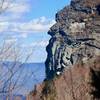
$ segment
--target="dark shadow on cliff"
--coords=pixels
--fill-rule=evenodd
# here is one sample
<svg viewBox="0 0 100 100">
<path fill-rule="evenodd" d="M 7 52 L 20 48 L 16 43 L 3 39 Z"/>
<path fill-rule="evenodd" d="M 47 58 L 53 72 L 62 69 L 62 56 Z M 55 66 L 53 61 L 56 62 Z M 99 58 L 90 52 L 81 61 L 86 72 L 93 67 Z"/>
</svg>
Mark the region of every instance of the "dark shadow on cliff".
<svg viewBox="0 0 100 100">
<path fill-rule="evenodd" d="M 94 89 L 95 90 L 92 90 L 91 94 L 96 98 L 100 98 L 100 71 L 96 71 L 92 69 L 91 68 L 91 72 L 92 76 L 91 74 L 92 80 L 91 86 L 92 85 Z"/>
</svg>

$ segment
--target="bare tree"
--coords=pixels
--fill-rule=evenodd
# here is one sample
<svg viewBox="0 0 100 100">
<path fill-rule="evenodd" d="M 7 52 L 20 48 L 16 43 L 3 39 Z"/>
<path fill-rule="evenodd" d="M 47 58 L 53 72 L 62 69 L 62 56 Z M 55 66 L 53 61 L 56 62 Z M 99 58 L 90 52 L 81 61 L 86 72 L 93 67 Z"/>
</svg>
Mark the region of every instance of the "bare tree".
<svg viewBox="0 0 100 100">
<path fill-rule="evenodd" d="M 23 87 L 25 83 L 25 79 L 27 76 L 27 74 L 23 74 L 25 75 L 21 74 L 24 73 L 24 65 L 30 58 L 33 52 L 33 50 L 28 53 L 25 56 L 25 52 L 23 50 L 22 51 L 20 47 L 17 47 L 19 46 L 13 43 L 7 43 L 4 41 L 2 45 L 0 47 L 0 94 L 6 95 L 6 94 L 10 97 L 9 95 L 12 95 L 15 91 L 17 89 L 21 89 L 22 85 Z M 30 73 L 30 76 L 34 74 L 35 73 Z M 23 57 L 24 59 L 22 62 Z M 10 59 L 10 63 L 9 61 Z"/>
<path fill-rule="evenodd" d="M 13 1 L 16 1 L 14 0 L 0 0 L 0 14 L 4 12 L 9 8 Z"/>
<path fill-rule="evenodd" d="M 31 57 L 33 53 L 33 50 L 32 50 L 28 53 L 25 55 L 25 52 L 20 48 L 21 47 L 15 44 L 17 43 L 6 43 L 6 41 L 5 41 L 1 44 L 0 42 L 0 95 L 5 95 L 7 94 L 10 98 L 10 94 L 11 96 L 15 91 L 16 90 L 20 89 L 24 86 L 26 82 L 25 81 L 26 77 L 32 77 L 30 76 L 34 76 L 34 79 L 35 81 L 39 81 L 35 78 L 36 77 L 34 73 L 34 72 L 29 74 L 28 76 L 27 75 L 27 74 L 22 75 L 23 72 L 24 74 L 24 65 Z M 12 6 L 14 0 L 0 0 L 0 15 L 6 11 L 11 7 L 13 7 L 13 4 Z M 23 58 L 24 58 L 23 62 L 21 62 Z M 10 60 L 11 62 L 8 61 Z"/>
</svg>

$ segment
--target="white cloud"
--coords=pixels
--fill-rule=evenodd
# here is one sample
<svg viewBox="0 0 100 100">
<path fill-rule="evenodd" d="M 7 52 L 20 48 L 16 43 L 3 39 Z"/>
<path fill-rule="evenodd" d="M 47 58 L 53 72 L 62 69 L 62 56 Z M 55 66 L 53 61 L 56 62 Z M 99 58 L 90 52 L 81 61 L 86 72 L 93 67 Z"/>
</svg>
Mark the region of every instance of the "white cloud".
<svg viewBox="0 0 100 100">
<path fill-rule="evenodd" d="M 0 22 L 0 32 L 7 30 L 8 30 L 9 22 Z"/>
<path fill-rule="evenodd" d="M 15 13 L 22 13 L 30 11 L 30 7 L 29 3 L 27 3 L 23 1 L 22 2 L 20 1 L 15 0 L 14 2 L 9 1 L 7 2 L 5 1 L 2 7 L 2 9 L 7 9 L 4 11 L 8 12 Z"/>
<path fill-rule="evenodd" d="M 32 45 L 33 46 L 46 47 L 48 43 L 48 41 L 41 41 L 39 42 L 33 42 Z"/>
<path fill-rule="evenodd" d="M 5 40 L 6 44 L 16 43 L 18 39 L 16 38 L 10 38 Z"/>
<path fill-rule="evenodd" d="M 6 1 L 8 2 L 4 2 L 2 9 L 0 9 L 0 12 L 2 12 L 0 16 L 0 21 L 5 21 L 14 20 L 21 19 L 23 15 L 23 14 L 27 13 L 31 11 L 31 8 L 30 3 L 25 2 L 25 0 L 24 1 L 20 0 L 22 1 L 15 0 L 12 2 L 9 1 L 11 0 Z"/>
<path fill-rule="evenodd" d="M 29 32 L 34 33 L 47 32 L 52 25 L 55 24 L 55 21 L 45 17 L 39 17 L 41 18 L 34 19 L 28 22 L 22 22 L 24 23 L 20 22 L 4 22 L 0 23 L 0 28 L 1 26 L 0 31 L 3 32 L 3 31 L 6 32 L 6 31 L 9 32 L 16 32 L 21 33 L 23 37 L 26 37 L 28 33 L 31 33 Z"/>
<path fill-rule="evenodd" d="M 17 37 L 27 38 L 28 34 L 33 33 L 43 33 L 47 32 L 52 25 L 56 23 L 55 22 L 53 19 L 47 18 L 44 16 L 37 18 L 34 19 L 34 18 L 29 21 L 23 21 L 24 17 L 23 14 L 25 14 L 30 11 L 31 11 L 30 4 L 29 0 L 16 0 L 10 4 L 8 9 L 2 14 L 0 16 L 0 34 L 7 35 L 9 35 L 6 33 L 11 33 L 9 34 L 15 33 L 16 37 L 19 38 Z M 8 2 L 5 2 L 3 6 L 3 10 L 4 9 L 8 6 Z M 16 35 L 17 34 L 18 32 L 18 35 Z"/>
<path fill-rule="evenodd" d="M 22 44 L 21 47 L 23 48 L 27 48 L 40 47 L 46 47 L 48 45 L 48 41 L 44 40 L 40 41 L 38 41 L 25 45 L 27 44 Z"/>
<path fill-rule="evenodd" d="M 47 32 L 48 30 L 55 22 L 54 20 L 51 20 L 45 17 L 39 17 L 41 18 L 34 19 L 28 22 L 22 23 L 21 22 L 19 29 L 22 31 L 24 31 L 31 32 L 29 31 L 37 33 L 40 32 Z"/>
<path fill-rule="evenodd" d="M 14 33 L 8 36 L 12 37 L 10 38 L 14 38 L 18 39 L 23 38 L 27 38 L 28 33 L 27 35 L 27 33 L 22 34 L 24 33 L 14 34 Z"/>
<path fill-rule="evenodd" d="M 23 33 L 25 34 L 21 34 L 20 37 L 25 38 L 27 38 L 27 33 Z"/>
<path fill-rule="evenodd" d="M 8 12 L 13 13 L 25 13 L 30 11 L 30 7 L 29 4 L 23 3 L 12 3 L 8 9 L 7 10 Z"/>
</svg>

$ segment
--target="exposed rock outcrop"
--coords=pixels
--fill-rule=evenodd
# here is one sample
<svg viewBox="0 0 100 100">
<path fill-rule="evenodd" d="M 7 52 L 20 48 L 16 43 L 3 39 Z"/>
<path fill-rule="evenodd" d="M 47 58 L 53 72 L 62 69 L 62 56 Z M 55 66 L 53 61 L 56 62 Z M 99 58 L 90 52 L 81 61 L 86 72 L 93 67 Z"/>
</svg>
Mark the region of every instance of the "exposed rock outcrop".
<svg viewBox="0 0 100 100">
<path fill-rule="evenodd" d="M 100 56 L 98 56 L 98 57 L 90 59 L 85 63 L 79 62 L 81 63 L 76 64 L 70 68 L 64 70 L 63 74 L 50 80 L 45 81 L 41 84 L 37 86 L 36 85 L 35 91 L 32 92 L 28 95 L 27 100 L 100 100 Z"/>
<path fill-rule="evenodd" d="M 67 6 L 60 11 L 56 14 L 56 24 L 51 27 L 48 33 L 49 34 L 51 35 L 51 38 L 47 47 L 48 57 L 47 55 L 46 65 L 46 69 L 47 79 L 53 78 L 55 74 L 59 74 L 63 71 L 65 67 L 69 67 L 74 64 L 78 63 L 80 60 L 84 62 L 88 59 L 92 58 L 100 54 L 100 0 L 72 0 L 70 6 Z"/>
<path fill-rule="evenodd" d="M 72 0 L 70 6 L 65 7 L 60 11 L 56 14 L 56 24 L 51 27 L 48 33 L 51 37 L 49 44 L 46 49 L 48 54 L 47 59 L 45 63 L 46 67 L 46 80 L 42 84 L 37 86 L 34 92 L 33 92 L 27 97 L 32 98 L 27 100 L 100 100 L 100 85 L 99 87 L 100 81 L 100 0 Z"/>
</svg>

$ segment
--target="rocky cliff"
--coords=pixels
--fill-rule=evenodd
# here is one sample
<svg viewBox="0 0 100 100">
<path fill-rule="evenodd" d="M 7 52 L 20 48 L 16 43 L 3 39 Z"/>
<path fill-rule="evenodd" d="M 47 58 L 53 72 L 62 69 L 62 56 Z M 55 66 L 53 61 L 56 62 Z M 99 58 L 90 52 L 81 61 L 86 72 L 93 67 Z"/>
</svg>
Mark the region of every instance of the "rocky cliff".
<svg viewBox="0 0 100 100">
<path fill-rule="evenodd" d="M 56 24 L 51 27 L 48 33 L 51 37 L 49 44 L 46 49 L 48 54 L 47 59 L 45 63 L 46 67 L 46 81 L 41 85 L 37 86 L 35 92 L 32 92 L 31 95 L 33 99 L 30 100 L 100 100 L 100 86 L 98 85 L 100 82 L 100 0 L 72 0 L 70 4 L 70 5 L 65 7 L 56 14 Z"/>
<path fill-rule="evenodd" d="M 63 74 L 56 77 L 50 80 L 45 81 L 41 84 L 36 86 L 35 90 L 30 93 L 27 97 L 27 100 L 100 100 L 100 56 L 98 56 L 98 57 L 90 59 L 87 63 L 83 63 L 81 61 L 80 63 L 76 64 L 70 68 L 64 70 Z"/>
<path fill-rule="evenodd" d="M 46 70 L 47 78 L 51 78 L 56 74 L 57 74 L 61 73 L 64 69 L 65 68 L 77 63 L 81 60 L 84 62 L 93 57 L 100 54 L 100 0 L 72 0 L 70 6 L 67 6 L 60 11 L 56 14 L 56 24 L 51 27 L 48 33 L 49 34 L 51 35 L 51 38 L 47 47 L 48 56 L 46 62 Z"/>
</svg>

